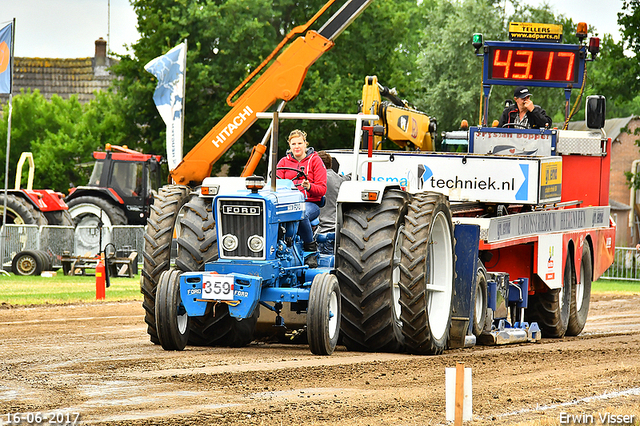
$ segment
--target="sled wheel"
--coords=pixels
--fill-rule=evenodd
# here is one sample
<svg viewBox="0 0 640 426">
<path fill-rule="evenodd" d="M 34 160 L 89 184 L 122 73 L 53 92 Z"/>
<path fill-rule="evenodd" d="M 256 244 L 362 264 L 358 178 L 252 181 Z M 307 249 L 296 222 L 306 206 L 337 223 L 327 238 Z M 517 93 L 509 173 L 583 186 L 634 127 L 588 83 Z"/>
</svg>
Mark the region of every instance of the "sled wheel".
<svg viewBox="0 0 640 426">
<path fill-rule="evenodd" d="M 563 337 L 567 331 L 569 320 L 572 289 L 575 281 L 575 276 L 571 259 L 571 253 L 568 251 L 565 263 L 563 287 L 558 289 L 551 289 L 546 292 L 537 293 L 529 297 L 529 306 L 526 317 L 528 322 L 537 322 L 544 337 Z"/>
<path fill-rule="evenodd" d="M 338 341 L 341 318 L 341 309 L 340 290 L 337 278 L 333 275 L 328 273 L 324 273 L 315 276 L 311 286 L 307 315 L 307 336 L 311 352 L 317 355 L 331 355 L 336 347 Z"/>
<path fill-rule="evenodd" d="M 475 293 L 474 321 L 473 324 L 473 333 L 477 338 L 481 334 L 485 326 L 488 303 L 487 285 L 486 270 L 479 259 L 478 261 L 480 265 L 477 270 Z"/>
<path fill-rule="evenodd" d="M 572 336 L 576 336 L 580 334 L 584 328 L 587 318 L 589 309 L 592 280 L 592 259 L 590 245 L 584 240 L 582 252 L 582 259 L 580 267 L 580 280 L 576 282 L 572 289 L 571 294 L 570 310 L 569 323 L 566 334 Z"/>
<path fill-rule="evenodd" d="M 179 278 L 182 271 L 174 269 L 162 272 L 160 277 L 160 281 L 157 287 L 155 304 L 156 325 L 158 336 L 160 343 L 165 350 L 183 350 L 187 344 L 189 332 L 189 318 L 181 299 Z"/>
</svg>

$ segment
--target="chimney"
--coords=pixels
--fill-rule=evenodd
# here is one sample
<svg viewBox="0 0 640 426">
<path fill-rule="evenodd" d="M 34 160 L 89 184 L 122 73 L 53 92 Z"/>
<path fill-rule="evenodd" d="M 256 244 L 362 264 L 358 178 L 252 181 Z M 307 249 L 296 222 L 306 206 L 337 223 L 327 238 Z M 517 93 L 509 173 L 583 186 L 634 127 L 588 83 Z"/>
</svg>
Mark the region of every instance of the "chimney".
<svg viewBox="0 0 640 426">
<path fill-rule="evenodd" d="M 95 66 L 106 66 L 106 50 L 107 42 L 101 37 L 95 41 Z"/>
</svg>

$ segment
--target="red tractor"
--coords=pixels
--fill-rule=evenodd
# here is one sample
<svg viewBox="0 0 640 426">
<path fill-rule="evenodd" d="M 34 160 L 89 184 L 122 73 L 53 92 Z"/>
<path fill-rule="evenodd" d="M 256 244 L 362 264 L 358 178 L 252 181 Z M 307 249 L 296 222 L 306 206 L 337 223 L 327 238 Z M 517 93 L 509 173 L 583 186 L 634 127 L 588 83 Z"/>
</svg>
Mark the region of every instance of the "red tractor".
<svg viewBox="0 0 640 426">
<path fill-rule="evenodd" d="M 125 147 L 107 144 L 104 151 L 93 152 L 93 156 L 96 161 L 88 185 L 72 188 L 65 200 L 74 223 L 78 226 L 87 226 L 96 227 L 100 219 L 104 226 L 121 225 L 146 225 L 150 207 L 153 202 L 153 195 L 161 185 L 161 164 L 164 160 L 160 155 L 143 154 Z"/>
<path fill-rule="evenodd" d="M 28 152 L 23 152 L 17 166 L 15 188 L 7 190 L 6 199 L 6 224 L 20 224 L 41 226 L 46 225 L 74 226 L 65 203 L 63 194 L 49 189 L 33 189 L 33 183 L 35 171 L 35 166 L 32 154 Z M 29 167 L 27 188 L 21 188 L 22 169 L 26 161 Z M 0 218 L 5 207 L 4 191 L 0 195 Z"/>
</svg>

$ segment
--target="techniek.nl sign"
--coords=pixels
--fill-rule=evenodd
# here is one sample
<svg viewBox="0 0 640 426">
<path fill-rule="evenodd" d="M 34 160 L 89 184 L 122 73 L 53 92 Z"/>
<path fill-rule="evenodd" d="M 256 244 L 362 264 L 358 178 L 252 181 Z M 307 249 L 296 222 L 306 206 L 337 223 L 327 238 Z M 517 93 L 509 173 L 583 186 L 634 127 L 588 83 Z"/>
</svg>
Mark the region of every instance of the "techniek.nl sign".
<svg viewBox="0 0 640 426">
<path fill-rule="evenodd" d="M 474 201 L 507 203 L 538 204 L 539 159 L 487 158 L 469 156 L 441 157 L 413 156 L 395 155 L 393 161 L 372 162 L 372 180 L 398 183 L 412 192 L 423 191 L 433 191 L 445 194 L 453 201 Z M 348 167 L 350 163 L 347 158 L 343 159 L 339 158 L 342 173 L 351 173 L 342 166 Z M 365 179 L 364 175 L 360 177 L 361 181 Z"/>
</svg>

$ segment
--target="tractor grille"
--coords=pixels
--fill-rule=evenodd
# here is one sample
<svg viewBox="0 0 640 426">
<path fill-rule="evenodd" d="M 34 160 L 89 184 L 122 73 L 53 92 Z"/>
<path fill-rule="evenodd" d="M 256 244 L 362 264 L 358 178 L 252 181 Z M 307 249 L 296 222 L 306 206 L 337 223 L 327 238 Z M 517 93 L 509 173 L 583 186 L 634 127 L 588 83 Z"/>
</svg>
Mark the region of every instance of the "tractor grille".
<svg viewBox="0 0 640 426">
<path fill-rule="evenodd" d="M 218 235 L 221 258 L 248 258 L 265 259 L 265 205 L 263 201 L 257 201 L 242 199 L 223 199 L 218 201 Z M 262 238 L 262 249 L 256 252 L 250 249 L 249 245 L 249 241 L 253 236 L 258 236 Z M 224 238 L 229 235 L 237 237 L 237 247 L 232 250 L 227 250 L 224 245 Z"/>
</svg>

